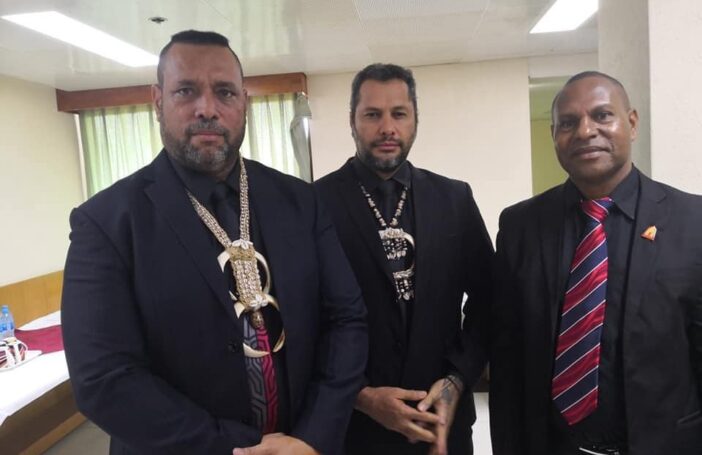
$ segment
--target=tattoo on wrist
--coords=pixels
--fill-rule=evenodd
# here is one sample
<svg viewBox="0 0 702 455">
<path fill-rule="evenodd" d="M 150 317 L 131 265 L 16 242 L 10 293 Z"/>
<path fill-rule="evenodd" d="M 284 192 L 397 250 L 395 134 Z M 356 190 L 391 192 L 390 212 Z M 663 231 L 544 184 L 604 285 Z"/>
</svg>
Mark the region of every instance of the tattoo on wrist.
<svg viewBox="0 0 702 455">
<path fill-rule="evenodd" d="M 451 384 L 452 384 L 458 393 L 459 394 L 461 394 L 463 390 L 463 382 L 458 376 L 453 374 L 450 374 L 446 376 L 445 380 L 446 380 Z"/>
<path fill-rule="evenodd" d="M 452 381 L 447 378 L 444 378 L 440 395 L 440 400 L 441 400 L 448 404 L 452 403 L 453 399 L 453 394 L 454 396 L 451 385 L 455 388 L 455 386 Z"/>
</svg>

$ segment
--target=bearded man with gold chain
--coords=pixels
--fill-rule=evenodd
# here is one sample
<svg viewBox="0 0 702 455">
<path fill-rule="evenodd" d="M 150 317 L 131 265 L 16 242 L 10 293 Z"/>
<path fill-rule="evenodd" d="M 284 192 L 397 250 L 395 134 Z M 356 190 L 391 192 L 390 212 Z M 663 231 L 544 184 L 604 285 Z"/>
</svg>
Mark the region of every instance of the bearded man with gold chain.
<svg viewBox="0 0 702 455">
<path fill-rule="evenodd" d="M 72 384 L 80 411 L 111 435 L 110 454 L 216 454 L 223 455 L 292 454 L 296 455 L 339 454 L 367 356 L 366 322 L 361 294 L 333 228 L 311 185 L 239 156 L 244 135 L 247 97 L 240 63 L 223 35 L 192 30 L 176 34 L 161 53 L 157 82 L 152 91 L 164 148 L 152 163 L 88 200 L 71 213 L 71 243 L 66 264 L 62 314 L 66 353 Z"/>
</svg>

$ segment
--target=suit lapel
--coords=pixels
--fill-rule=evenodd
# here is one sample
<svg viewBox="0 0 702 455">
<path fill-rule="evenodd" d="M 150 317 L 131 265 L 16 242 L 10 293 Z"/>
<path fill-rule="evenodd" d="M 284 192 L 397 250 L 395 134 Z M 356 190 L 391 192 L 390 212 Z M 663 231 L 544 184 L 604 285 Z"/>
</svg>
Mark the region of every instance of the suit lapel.
<svg viewBox="0 0 702 455">
<path fill-rule="evenodd" d="M 436 233 L 448 234 L 446 228 L 441 226 L 440 222 L 442 214 L 450 213 L 448 208 L 442 206 L 442 201 L 435 198 L 436 193 L 431 182 L 424 173 L 411 166 L 412 176 L 412 197 L 414 209 L 415 237 L 416 241 L 415 258 L 415 303 L 413 324 L 425 324 L 422 318 L 423 304 L 433 301 L 430 297 L 432 287 L 431 280 L 434 275 L 432 269 L 435 258 L 434 242 Z M 417 333 L 413 329 L 410 333 Z"/>
<path fill-rule="evenodd" d="M 665 236 L 665 226 L 669 218 L 669 204 L 667 204 L 666 195 L 661 186 L 640 173 L 641 182 L 639 198 L 628 269 L 627 286 L 627 301 L 625 307 L 626 320 L 637 314 L 641 301 L 642 295 L 651 281 L 658 252 L 658 242 L 642 238 L 641 234 L 649 227 L 654 225 L 657 229 L 657 236 Z"/>
<path fill-rule="evenodd" d="M 211 256 L 211 243 L 208 237 L 212 235 L 203 224 L 192 207 L 182 183 L 169 162 L 166 152 L 162 151 L 154 161 L 155 178 L 153 183 L 145 188 L 146 195 L 153 203 L 156 209 L 175 233 L 182 246 L 195 264 L 200 273 L 228 314 L 233 320 L 237 321 L 222 274 L 216 259 Z"/>
<path fill-rule="evenodd" d="M 543 269 L 542 272 L 548 292 L 548 302 L 550 329 L 550 333 L 555 335 L 558 318 L 559 304 L 564 291 L 568 273 L 561 267 L 563 252 L 563 235 L 565 227 L 565 197 L 564 192 L 565 188 L 563 185 L 557 189 L 555 200 L 544 200 L 540 208 L 538 221 Z M 554 339 L 553 335 L 550 339 Z"/>
<path fill-rule="evenodd" d="M 343 166 L 341 170 L 338 188 L 342 201 L 348 208 L 348 213 L 357 214 L 351 217 L 353 224 L 359 235 L 370 252 L 372 257 L 391 283 L 394 283 L 389 265 L 378 234 L 379 226 L 372 213 L 365 198 L 359 188 L 357 180 L 353 172 L 350 160 Z"/>
</svg>

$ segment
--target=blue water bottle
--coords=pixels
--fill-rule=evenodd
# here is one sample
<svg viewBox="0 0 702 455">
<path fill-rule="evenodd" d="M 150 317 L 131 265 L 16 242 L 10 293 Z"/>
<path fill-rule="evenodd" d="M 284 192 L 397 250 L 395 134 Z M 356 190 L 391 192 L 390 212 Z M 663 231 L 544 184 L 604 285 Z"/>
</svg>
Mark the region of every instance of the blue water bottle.
<svg viewBox="0 0 702 455">
<path fill-rule="evenodd" d="M 14 319 L 9 309 L 8 305 L 3 305 L 0 316 L 0 338 L 14 337 L 15 326 L 14 323 Z"/>
</svg>

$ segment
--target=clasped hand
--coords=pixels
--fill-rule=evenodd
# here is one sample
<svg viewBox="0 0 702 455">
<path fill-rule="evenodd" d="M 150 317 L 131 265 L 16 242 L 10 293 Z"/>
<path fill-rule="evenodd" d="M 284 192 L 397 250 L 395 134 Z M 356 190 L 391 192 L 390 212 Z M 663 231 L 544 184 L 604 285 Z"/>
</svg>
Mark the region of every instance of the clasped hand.
<svg viewBox="0 0 702 455">
<path fill-rule="evenodd" d="M 430 455 L 446 455 L 448 434 L 455 412 L 456 406 L 462 390 L 462 384 L 453 381 L 446 378 L 442 378 L 434 383 L 428 392 L 391 387 L 366 387 L 359 394 L 356 407 L 363 412 L 388 429 L 402 434 L 411 442 L 423 441 L 431 444 Z M 406 401 L 420 401 L 416 408 L 408 405 Z"/>
<path fill-rule="evenodd" d="M 426 411 L 421 411 L 407 404 L 406 401 L 419 401 L 427 398 L 427 391 L 410 390 L 394 387 L 365 387 L 359 394 L 357 402 L 357 408 L 388 429 L 402 434 L 409 440 L 413 442 L 420 441 L 431 443 L 435 442 L 435 435 L 432 429 L 439 421 L 439 417 L 434 413 Z"/>
<path fill-rule="evenodd" d="M 233 455 L 319 455 L 317 451 L 303 441 L 299 439 L 280 433 L 266 434 L 262 439 L 261 443 L 255 446 L 244 448 L 237 448 L 233 450 Z"/>
</svg>

